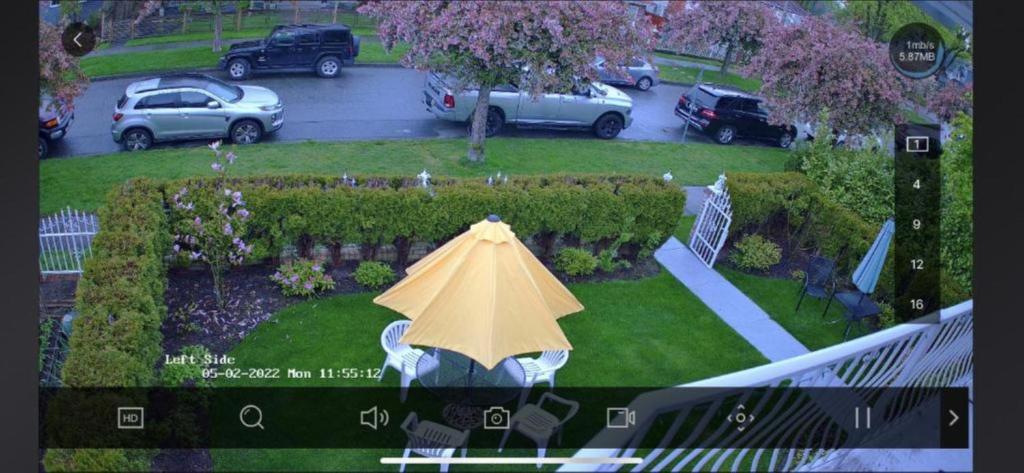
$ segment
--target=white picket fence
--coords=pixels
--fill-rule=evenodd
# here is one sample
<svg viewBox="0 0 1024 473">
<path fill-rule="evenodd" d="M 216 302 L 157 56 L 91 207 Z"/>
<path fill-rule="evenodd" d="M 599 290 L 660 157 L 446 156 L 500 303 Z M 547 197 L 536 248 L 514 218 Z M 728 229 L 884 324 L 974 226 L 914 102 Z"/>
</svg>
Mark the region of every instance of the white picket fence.
<svg viewBox="0 0 1024 473">
<path fill-rule="evenodd" d="M 641 464 L 630 467 L 630 471 L 849 471 L 843 462 L 847 456 L 882 443 L 870 434 L 840 443 L 835 430 L 814 437 L 839 416 L 849 416 L 854 406 L 867 404 L 860 398 L 876 388 L 913 388 L 902 395 L 884 396 L 876 402 L 876 412 L 886 412 L 886 425 L 893 428 L 919 420 L 916 409 L 936 400 L 928 398 L 929 388 L 971 387 L 973 379 L 973 300 L 942 310 L 938 323 L 934 323 L 934 315 L 859 338 L 807 354 L 741 371 L 680 386 L 699 389 L 669 389 L 650 392 L 636 398 L 628 407 L 636 413 L 634 429 L 605 429 L 574 455 L 581 463 L 564 465 L 558 471 L 619 471 L 622 465 L 602 464 L 583 464 L 584 459 L 641 457 Z M 750 399 L 756 388 L 780 388 L 852 388 L 835 391 L 843 395 L 818 396 L 796 402 L 764 402 L 772 396 Z M 740 432 L 722 413 L 724 394 L 733 388 L 756 420 L 746 432 Z M 820 438 L 816 445 L 799 448 L 761 448 L 773 439 L 793 439 Z M 650 433 L 658 418 L 674 419 L 667 432 Z M 639 448 L 647 434 L 658 435 L 658 448 Z M 909 465 L 887 465 L 893 471 L 904 471 Z M 695 419 L 696 423 L 681 431 L 682 421 Z M 883 436 L 892 429 L 868 430 Z M 881 454 L 877 461 L 888 462 Z"/>
<path fill-rule="evenodd" d="M 81 274 L 83 269 L 82 264 L 84 259 L 91 255 L 91 241 L 99 229 L 99 221 L 95 215 L 68 208 L 56 214 L 41 218 L 39 225 L 39 256 L 40 274 L 45 275 L 70 274 Z"/>
</svg>

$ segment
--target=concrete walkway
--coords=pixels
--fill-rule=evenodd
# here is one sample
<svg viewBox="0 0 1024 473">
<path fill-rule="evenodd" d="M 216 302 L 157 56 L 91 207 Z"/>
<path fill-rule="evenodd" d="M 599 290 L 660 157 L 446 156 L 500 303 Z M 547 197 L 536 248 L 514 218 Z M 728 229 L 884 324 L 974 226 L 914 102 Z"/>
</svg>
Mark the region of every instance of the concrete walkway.
<svg viewBox="0 0 1024 473">
<path fill-rule="evenodd" d="M 766 357 L 773 362 L 808 353 L 808 349 L 799 342 L 743 293 L 717 272 L 706 267 L 689 248 L 673 237 L 654 253 L 655 258 L 660 263 L 724 321 Z"/>
</svg>

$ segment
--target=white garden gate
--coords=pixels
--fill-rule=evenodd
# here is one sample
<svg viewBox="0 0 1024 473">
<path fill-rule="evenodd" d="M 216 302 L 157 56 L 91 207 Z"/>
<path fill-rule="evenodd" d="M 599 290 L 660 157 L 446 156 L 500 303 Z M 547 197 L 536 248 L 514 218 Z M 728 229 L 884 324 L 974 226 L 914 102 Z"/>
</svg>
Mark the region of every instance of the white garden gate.
<svg viewBox="0 0 1024 473">
<path fill-rule="evenodd" d="M 732 218 L 731 200 L 725 184 L 726 176 L 722 173 L 714 185 L 708 187 L 710 194 L 705 200 L 691 231 L 689 246 L 701 261 L 711 269 L 727 237 Z"/>
<path fill-rule="evenodd" d="M 69 274 L 82 274 L 82 263 L 85 257 L 91 255 L 91 241 L 99 229 L 98 218 L 94 215 L 68 208 L 62 210 L 57 214 L 41 218 L 39 226 L 39 236 L 40 252 L 39 257 L 40 271 L 42 275 Z"/>
</svg>

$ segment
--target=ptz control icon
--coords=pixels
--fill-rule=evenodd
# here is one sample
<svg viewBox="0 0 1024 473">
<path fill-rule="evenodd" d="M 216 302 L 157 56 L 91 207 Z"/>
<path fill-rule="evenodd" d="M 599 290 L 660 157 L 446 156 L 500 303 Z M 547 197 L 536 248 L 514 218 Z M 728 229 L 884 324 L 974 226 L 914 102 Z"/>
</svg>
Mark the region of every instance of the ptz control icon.
<svg viewBox="0 0 1024 473">
<path fill-rule="evenodd" d="M 736 407 L 735 411 L 727 416 L 727 420 L 731 423 L 737 424 L 737 430 L 742 432 L 755 420 L 755 416 L 752 414 L 745 413 L 745 406 L 741 404 Z"/>
</svg>

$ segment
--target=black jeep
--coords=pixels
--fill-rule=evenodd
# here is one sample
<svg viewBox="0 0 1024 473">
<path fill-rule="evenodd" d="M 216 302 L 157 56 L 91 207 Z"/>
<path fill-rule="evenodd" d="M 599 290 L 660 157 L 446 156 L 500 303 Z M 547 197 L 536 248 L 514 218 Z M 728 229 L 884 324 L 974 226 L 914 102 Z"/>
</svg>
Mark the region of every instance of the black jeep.
<svg viewBox="0 0 1024 473">
<path fill-rule="evenodd" d="M 783 148 L 788 148 L 798 133 L 793 125 L 773 124 L 768 121 L 768 113 L 761 99 L 741 91 L 709 84 L 692 87 L 679 98 L 675 111 L 676 115 L 685 120 L 692 126 L 708 134 L 719 144 L 730 144 L 737 137 L 767 141 Z"/>
<path fill-rule="evenodd" d="M 352 65 L 359 53 L 360 38 L 351 34 L 350 28 L 346 25 L 325 25 L 304 24 L 300 25 L 277 25 L 266 39 L 237 43 L 232 45 L 229 50 L 219 61 L 219 67 L 228 71 L 229 78 L 236 80 L 246 80 L 253 71 L 303 71 L 314 70 L 320 77 L 330 78 L 337 77 L 343 65 Z"/>
</svg>

